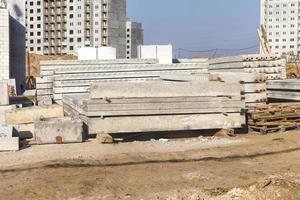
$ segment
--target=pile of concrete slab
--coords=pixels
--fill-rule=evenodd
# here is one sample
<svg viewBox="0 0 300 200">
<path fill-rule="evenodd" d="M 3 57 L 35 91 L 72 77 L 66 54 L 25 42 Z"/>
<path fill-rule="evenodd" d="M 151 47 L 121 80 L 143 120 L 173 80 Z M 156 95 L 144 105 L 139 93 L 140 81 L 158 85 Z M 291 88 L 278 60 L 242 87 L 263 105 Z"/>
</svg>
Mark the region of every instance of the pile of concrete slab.
<svg viewBox="0 0 300 200">
<path fill-rule="evenodd" d="M 228 83 L 233 83 L 237 84 L 240 83 L 243 87 L 243 92 L 242 96 L 244 99 L 247 107 L 251 107 L 257 105 L 266 104 L 267 100 L 266 78 L 265 74 L 256 73 L 238 72 L 212 72 L 208 73 L 199 74 L 181 75 L 167 75 L 161 76 L 161 80 L 177 81 L 184 82 L 188 82 L 203 81 L 201 82 L 210 81 L 216 81 Z"/>
<path fill-rule="evenodd" d="M 100 134 L 123 133 L 169 131 L 212 129 L 230 129 L 242 127 L 245 123 L 245 117 L 243 114 L 244 102 L 241 95 L 242 86 L 238 83 L 204 82 L 181 82 L 159 81 L 155 82 L 149 81 L 147 82 L 129 82 L 123 83 L 119 82 L 107 83 L 93 83 L 89 93 L 89 97 L 82 95 L 77 95 L 63 96 L 63 102 L 65 111 L 71 115 L 76 115 L 82 119 L 88 126 L 89 134 Z"/>
<path fill-rule="evenodd" d="M 271 80 L 286 79 L 286 71 L 285 67 L 286 63 L 286 59 L 280 57 L 276 55 L 260 55 L 262 54 L 257 55 L 253 55 L 246 55 L 227 57 L 218 58 L 209 60 L 209 71 L 214 72 L 222 71 L 233 72 L 251 72 L 262 73 L 266 74 L 267 80 Z"/>
<path fill-rule="evenodd" d="M 246 106 L 247 107 L 251 107 L 257 105 L 266 104 L 267 100 L 266 76 L 267 75 L 263 74 L 254 72 L 249 73 L 245 72 L 214 72 L 210 74 L 212 78 L 217 78 L 217 80 L 228 83 L 241 83 L 243 87 L 243 96 L 245 100 Z"/>
<path fill-rule="evenodd" d="M 208 66 L 206 62 L 200 63 L 190 63 L 168 64 L 158 64 L 156 59 L 134 59 L 130 60 L 84 61 L 49 61 L 41 63 L 41 78 L 37 80 L 37 91 L 38 101 L 42 103 L 46 98 L 49 102 L 49 96 L 59 103 L 61 102 L 63 95 L 82 94 L 88 94 L 88 89 L 90 88 L 90 84 L 96 82 L 113 82 L 117 81 L 119 82 L 159 80 L 161 75 L 166 74 L 180 74 L 203 73 L 208 71 Z"/>
<path fill-rule="evenodd" d="M 272 100 L 291 101 L 300 101 L 300 80 L 298 79 L 287 79 L 285 80 L 280 80 L 268 81 L 267 84 L 268 94 L 268 98 Z"/>
<path fill-rule="evenodd" d="M 40 64 L 40 77 L 37 78 L 36 83 L 37 95 L 37 99 L 40 104 L 51 104 L 54 96 L 53 86 L 54 84 L 54 76 L 55 70 L 62 68 L 77 67 L 83 69 L 95 66 L 104 65 L 108 65 L 113 64 L 117 65 L 130 64 L 154 64 L 158 62 L 157 60 L 153 59 L 144 60 L 136 59 L 122 60 L 124 59 L 120 59 L 116 60 L 98 60 L 80 61 L 76 60 L 70 61 L 41 61 Z M 78 83 L 81 80 L 77 80 Z"/>
</svg>

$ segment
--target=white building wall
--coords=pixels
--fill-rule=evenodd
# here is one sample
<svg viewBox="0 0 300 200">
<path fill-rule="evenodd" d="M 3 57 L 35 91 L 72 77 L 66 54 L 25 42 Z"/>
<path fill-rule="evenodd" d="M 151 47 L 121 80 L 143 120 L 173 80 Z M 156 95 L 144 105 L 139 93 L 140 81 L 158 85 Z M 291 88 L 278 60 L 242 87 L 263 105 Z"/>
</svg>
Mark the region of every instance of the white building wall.
<svg viewBox="0 0 300 200">
<path fill-rule="evenodd" d="M 143 45 L 144 43 L 144 38 L 142 24 L 137 22 L 126 21 L 126 58 L 128 59 L 133 58 L 137 58 L 137 47 Z"/>
<path fill-rule="evenodd" d="M 26 28 L 27 32 L 26 33 L 26 43 L 27 51 L 34 53 L 41 54 L 45 53 L 44 52 L 44 16 L 44 5 L 43 7 L 44 1 L 30 0 L 26 0 L 25 2 L 26 18 Z"/>
<path fill-rule="evenodd" d="M 299 0 L 261 0 L 261 23 L 265 28 L 269 45 L 270 45 L 272 53 L 279 54 L 293 52 L 291 53 L 297 54 L 299 51 L 299 46 L 298 33 L 299 27 L 298 23 L 299 19 Z"/>
<path fill-rule="evenodd" d="M 9 14 L 8 10 L 4 8 L 0 8 L 0 80 L 7 79 L 9 79 L 10 76 L 9 71 L 10 64 L 9 61 Z"/>
</svg>

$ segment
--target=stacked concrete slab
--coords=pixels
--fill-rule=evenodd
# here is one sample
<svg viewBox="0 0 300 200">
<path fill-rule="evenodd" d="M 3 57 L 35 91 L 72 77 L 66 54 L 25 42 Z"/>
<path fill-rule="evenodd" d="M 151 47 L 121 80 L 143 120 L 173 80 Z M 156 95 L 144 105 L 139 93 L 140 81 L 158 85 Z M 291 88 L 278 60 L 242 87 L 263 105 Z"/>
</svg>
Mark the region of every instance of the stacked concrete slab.
<svg viewBox="0 0 300 200">
<path fill-rule="evenodd" d="M 163 80 L 175 81 L 188 82 L 203 81 L 201 82 L 210 81 L 219 81 L 227 83 L 240 83 L 243 87 L 243 93 L 242 95 L 245 101 L 247 107 L 254 106 L 258 104 L 265 104 L 267 100 L 266 78 L 265 74 L 256 73 L 238 72 L 213 72 L 209 73 L 198 74 L 184 75 L 165 75 L 161 76 L 162 81 Z"/>
<path fill-rule="evenodd" d="M 239 83 L 203 82 L 175 82 L 165 81 L 153 82 L 150 81 L 146 82 L 132 82 L 122 83 L 118 82 L 108 83 L 93 83 L 90 90 L 89 98 L 83 95 L 64 96 L 63 100 L 65 111 L 72 115 L 76 115 L 82 118 L 88 126 L 89 134 L 131 133 L 138 132 L 172 131 L 187 130 L 216 129 L 226 128 L 224 129 L 239 128 L 245 123 L 245 118 L 242 111 L 245 106 L 241 96 L 241 86 Z"/>
<path fill-rule="evenodd" d="M 298 79 L 287 79 L 285 80 L 279 80 L 269 81 L 267 82 L 268 98 L 272 99 L 276 99 L 286 101 L 300 101 L 300 80 Z"/>
<path fill-rule="evenodd" d="M 213 72 L 215 73 L 211 73 L 211 77 L 223 82 L 230 83 L 241 83 L 243 87 L 243 96 L 245 100 L 246 106 L 246 107 L 250 107 L 255 106 L 261 104 L 266 104 L 267 100 L 267 91 L 266 80 L 267 78 L 265 74 L 256 73 L 254 72 L 250 73 L 246 72 Z"/>
<path fill-rule="evenodd" d="M 48 99 L 50 98 L 53 99 L 54 95 L 53 89 L 54 77 L 54 71 L 61 68 L 76 67 L 78 67 L 84 69 L 92 66 L 97 66 L 110 65 L 115 64 L 115 65 L 136 64 L 153 64 L 158 62 L 157 60 L 153 59 L 148 60 L 134 59 L 130 60 L 122 59 L 119 59 L 115 60 L 98 60 L 80 61 L 76 60 L 72 61 L 42 61 L 40 64 L 40 76 L 37 80 L 37 98 L 38 102 L 43 104 L 45 98 L 49 103 Z"/>
<path fill-rule="evenodd" d="M 246 55 L 227 57 L 218 58 L 209 60 L 209 66 L 210 64 L 209 70 L 213 72 L 221 71 L 234 72 L 247 72 L 266 73 L 267 80 L 271 80 L 286 79 L 286 69 L 285 71 L 286 60 L 276 55 L 259 55 L 254 54 L 252 55 Z"/>
<path fill-rule="evenodd" d="M 98 82 L 117 82 L 140 81 L 159 80 L 161 75 L 166 74 L 179 74 L 202 73 L 206 73 L 208 67 L 207 63 L 161 64 L 158 64 L 156 59 L 136 59 L 132 60 L 124 60 L 98 61 L 75 61 L 42 63 L 42 69 L 54 69 L 51 71 L 41 70 L 44 77 L 38 80 L 37 88 L 38 100 L 42 100 L 42 96 L 48 95 L 53 95 L 54 100 L 59 103 L 61 102 L 63 95 L 84 94 L 88 94 L 91 83 Z"/>
</svg>

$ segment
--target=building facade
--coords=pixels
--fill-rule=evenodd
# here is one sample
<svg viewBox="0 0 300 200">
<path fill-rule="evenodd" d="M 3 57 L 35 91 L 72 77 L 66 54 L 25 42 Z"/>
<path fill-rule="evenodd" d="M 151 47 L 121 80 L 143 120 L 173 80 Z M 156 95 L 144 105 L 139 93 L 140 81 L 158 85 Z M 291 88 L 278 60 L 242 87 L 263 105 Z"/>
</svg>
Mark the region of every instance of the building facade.
<svg viewBox="0 0 300 200">
<path fill-rule="evenodd" d="M 26 44 L 28 53 L 29 52 L 48 55 L 77 54 L 77 49 L 83 47 L 90 47 L 111 46 L 117 48 L 117 57 L 124 58 L 126 55 L 126 0 L 62 0 L 58 1 L 52 0 L 26 0 L 26 17 L 27 39 Z"/>
<path fill-rule="evenodd" d="M 21 91 L 21 86 L 25 78 L 25 64 L 26 66 L 25 51 L 26 44 L 25 40 L 26 36 L 25 19 L 25 1 L 23 0 L 8 0 L 7 2 L 7 6 L 9 11 L 10 17 L 10 53 L 10 78 L 11 78 L 15 79 L 16 83 L 16 89 L 19 94 Z"/>
<path fill-rule="evenodd" d="M 128 59 L 133 58 L 137 58 L 137 47 L 144 44 L 144 35 L 142 25 L 141 23 L 133 22 L 129 20 L 126 23 L 126 58 Z"/>
<path fill-rule="evenodd" d="M 8 80 L 10 77 L 10 71 L 9 52 L 9 13 L 6 7 L 4 4 L 0 4 L 0 81 L 3 80 Z"/>
<path fill-rule="evenodd" d="M 300 17 L 299 8 L 299 0 L 261 0 L 261 24 L 265 28 L 267 40 L 270 47 L 272 53 L 280 54 L 285 53 L 292 53 L 296 56 L 300 51 L 300 43 L 299 34 L 300 26 L 298 22 Z"/>
</svg>

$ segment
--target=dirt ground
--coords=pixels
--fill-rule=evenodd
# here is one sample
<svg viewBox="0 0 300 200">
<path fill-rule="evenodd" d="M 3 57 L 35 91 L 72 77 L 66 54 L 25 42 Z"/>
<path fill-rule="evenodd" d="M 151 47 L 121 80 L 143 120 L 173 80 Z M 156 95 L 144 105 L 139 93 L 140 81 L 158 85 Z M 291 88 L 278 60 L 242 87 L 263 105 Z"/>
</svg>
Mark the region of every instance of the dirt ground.
<svg viewBox="0 0 300 200">
<path fill-rule="evenodd" d="M 280 133 L 262 136 L 252 134 L 233 137 L 204 137 L 175 140 L 159 140 L 144 142 L 137 142 L 102 145 L 95 140 L 81 144 L 33 146 L 18 152 L 0 153 L 0 199 L 8 200 L 27 199 L 54 199 L 83 200 L 101 199 L 105 200 L 116 199 L 139 199 L 150 200 L 154 199 L 177 200 L 228 200 L 237 199 L 250 200 L 255 199 L 286 200 L 300 199 L 300 132 L 295 132 Z"/>
</svg>

